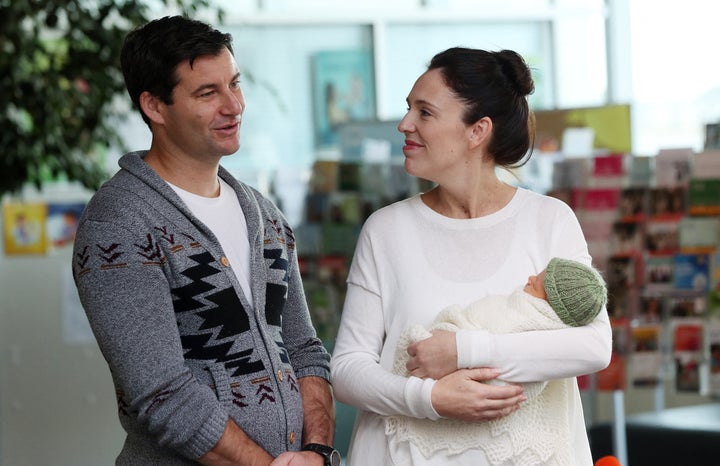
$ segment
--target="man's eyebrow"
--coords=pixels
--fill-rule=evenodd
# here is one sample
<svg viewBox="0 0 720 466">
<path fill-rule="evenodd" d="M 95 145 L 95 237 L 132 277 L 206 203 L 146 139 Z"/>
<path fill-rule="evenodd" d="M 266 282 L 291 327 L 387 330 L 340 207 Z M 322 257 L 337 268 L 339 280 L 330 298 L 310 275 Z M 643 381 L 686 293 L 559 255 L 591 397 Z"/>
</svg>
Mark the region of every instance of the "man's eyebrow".
<svg viewBox="0 0 720 466">
<path fill-rule="evenodd" d="M 195 89 L 192 93 L 193 94 L 198 94 L 203 92 L 207 90 L 212 90 L 216 88 L 218 84 L 212 83 L 204 83 L 206 84 L 202 84 Z M 242 73 L 238 72 L 232 77 L 231 82 L 233 82 L 237 81 L 240 77 L 241 74 Z"/>
<path fill-rule="evenodd" d="M 217 86 L 216 84 L 212 83 L 205 83 L 207 84 L 202 84 L 199 86 L 194 90 L 193 90 L 192 94 L 199 94 L 204 92 L 208 90 L 212 90 L 216 88 Z"/>
</svg>

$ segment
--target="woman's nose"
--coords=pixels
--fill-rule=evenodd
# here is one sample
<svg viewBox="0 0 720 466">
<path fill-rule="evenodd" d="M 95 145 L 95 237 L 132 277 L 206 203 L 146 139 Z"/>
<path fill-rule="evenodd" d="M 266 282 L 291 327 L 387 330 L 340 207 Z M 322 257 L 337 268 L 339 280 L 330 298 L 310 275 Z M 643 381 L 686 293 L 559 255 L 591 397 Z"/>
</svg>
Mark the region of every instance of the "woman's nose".
<svg viewBox="0 0 720 466">
<path fill-rule="evenodd" d="M 413 132 L 414 128 L 409 119 L 408 114 L 406 114 L 401 120 L 399 123 L 397 128 L 399 132 L 403 133 L 412 132 Z"/>
</svg>

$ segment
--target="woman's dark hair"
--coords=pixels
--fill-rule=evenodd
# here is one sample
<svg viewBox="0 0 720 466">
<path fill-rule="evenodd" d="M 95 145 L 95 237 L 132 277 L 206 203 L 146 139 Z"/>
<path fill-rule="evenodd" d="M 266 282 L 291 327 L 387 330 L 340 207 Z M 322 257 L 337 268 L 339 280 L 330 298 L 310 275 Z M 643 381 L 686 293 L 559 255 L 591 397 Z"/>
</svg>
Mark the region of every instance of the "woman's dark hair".
<svg viewBox="0 0 720 466">
<path fill-rule="evenodd" d="M 503 167 L 515 167 L 523 165 L 528 159 L 523 160 L 533 145 L 534 133 L 533 117 L 529 110 L 527 96 L 534 91 L 534 83 L 529 69 L 523 58 L 512 50 L 503 50 L 495 52 L 468 48 L 454 47 L 434 55 L 427 70 L 439 69 L 446 84 L 460 100 L 466 104 L 466 110 L 463 116 L 464 124 L 472 124 L 486 116 L 493 121 L 493 133 L 488 146 L 488 151 L 494 159 L 496 164 Z"/>
<path fill-rule="evenodd" d="M 217 56 L 226 48 L 232 53 L 232 35 L 221 32 L 202 22 L 179 16 L 168 16 L 152 21 L 130 32 L 125 39 L 121 53 L 121 66 L 126 86 L 132 102 L 140 110 L 143 120 L 150 126 L 150 121 L 139 106 L 140 95 L 146 91 L 157 97 L 166 104 L 172 104 L 172 91 L 179 81 L 176 71 L 179 64 L 189 60 L 191 68 L 196 57 L 211 55 Z"/>
</svg>

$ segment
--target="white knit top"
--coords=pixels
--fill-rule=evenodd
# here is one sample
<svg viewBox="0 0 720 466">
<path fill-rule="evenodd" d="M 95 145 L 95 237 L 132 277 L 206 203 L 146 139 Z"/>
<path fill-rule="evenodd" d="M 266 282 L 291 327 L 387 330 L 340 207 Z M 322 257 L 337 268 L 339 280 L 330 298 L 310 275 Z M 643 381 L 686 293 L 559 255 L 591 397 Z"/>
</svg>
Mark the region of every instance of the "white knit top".
<svg viewBox="0 0 720 466">
<path fill-rule="evenodd" d="M 450 454 L 458 454 L 472 448 L 481 448 L 491 464 L 501 464 L 509 462 L 519 465 L 532 464 L 556 464 L 560 466 L 570 466 L 570 442 L 568 425 L 561 413 L 567 409 L 569 396 L 564 383 L 552 382 L 529 382 L 522 384 L 527 399 L 518 410 L 505 417 L 487 422 L 470 422 L 453 419 L 430 420 L 397 415 L 385 417 L 386 430 L 393 449 L 399 449 L 396 443 L 410 441 L 426 458 L 441 450 L 445 450 Z M 442 311 L 428 329 L 417 325 L 411 326 L 401 336 L 396 349 L 393 373 L 408 376 L 406 365 L 409 359 L 407 348 L 411 344 L 431 336 L 432 330 L 444 330 L 456 332 L 461 329 L 475 329 L 498 333 L 559 329 L 568 327 L 555 312 L 547 301 L 526 293 L 521 285 L 511 295 L 491 295 L 480 299 L 467 306 L 451 306 Z M 503 380 L 494 379 L 487 382 L 493 384 L 507 384 Z"/>
<path fill-rule="evenodd" d="M 418 465 L 448 465 L 450 453 L 441 449 L 427 459 L 411 442 L 402 442 L 391 453 L 391 443 L 385 433 L 384 416 L 399 415 L 431 419 L 440 418 L 430 403 L 434 380 L 392 374 L 392 368 L 398 339 L 404 330 L 412 325 L 430 326 L 440 310 L 454 304 L 466 305 L 488 294 L 508 294 L 544 268 L 552 256 L 574 259 L 589 265 L 591 261 L 580 226 L 572 210 L 561 201 L 519 188 L 509 204 L 495 214 L 473 219 L 453 219 L 442 216 L 426 206 L 418 195 L 374 212 L 366 222 L 359 238 L 349 276 L 345 306 L 331 364 L 334 392 L 339 401 L 355 406 L 359 410 L 348 457 L 348 466 L 407 464 Z M 566 418 L 571 444 L 571 463 L 578 466 L 591 465 L 592 461 L 575 376 L 596 371 L 608 365 L 611 349 L 611 331 L 607 314 L 604 310 L 590 325 L 584 327 L 495 335 L 479 330 L 462 330 L 457 333 L 459 367 L 498 367 L 501 372 L 499 378 L 511 382 L 528 382 L 560 379 L 568 392 Z M 491 465 L 482 448 L 473 448 L 452 456 L 452 465 Z"/>
</svg>

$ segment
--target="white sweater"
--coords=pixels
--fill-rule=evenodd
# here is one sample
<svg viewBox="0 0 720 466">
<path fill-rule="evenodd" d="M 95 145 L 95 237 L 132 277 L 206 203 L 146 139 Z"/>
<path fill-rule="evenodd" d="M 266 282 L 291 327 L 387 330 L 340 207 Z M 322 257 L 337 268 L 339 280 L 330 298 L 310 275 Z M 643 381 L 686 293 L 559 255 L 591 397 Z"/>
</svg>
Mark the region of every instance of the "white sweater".
<svg viewBox="0 0 720 466">
<path fill-rule="evenodd" d="M 438 451 L 445 450 L 450 454 L 459 454 L 471 448 L 481 448 L 491 464 L 511 463 L 520 466 L 531 464 L 574 466 L 570 461 L 570 440 L 569 423 L 560 421 L 567 418 L 569 392 L 562 379 L 550 382 L 531 382 L 522 384 L 527 399 L 518 410 L 505 417 L 486 422 L 471 422 L 454 419 L 431 420 L 395 415 L 385 417 L 386 433 L 389 438 L 391 451 L 405 451 L 408 447 L 400 443 L 410 441 L 426 458 Z M 416 325 L 409 328 L 400 336 L 396 350 L 393 373 L 408 376 L 406 364 L 410 358 L 407 351 L 409 345 L 431 336 L 431 331 L 437 329 L 455 332 L 461 329 L 480 329 L 495 333 L 503 333 L 568 328 L 546 300 L 530 295 L 520 286 L 509 295 L 489 295 L 474 302 L 468 306 L 451 306 L 441 311 L 429 329 Z M 504 385 L 505 381 L 494 379 L 486 383 Z"/>
<path fill-rule="evenodd" d="M 543 269 L 552 257 L 562 257 L 590 264 L 591 260 L 583 234 L 572 210 L 561 201 L 519 188 L 509 204 L 495 214 L 473 219 L 453 219 L 442 216 L 426 206 L 418 195 L 375 212 L 365 223 L 357 245 L 348 280 L 348 289 L 340 327 L 331 365 L 334 392 L 338 400 L 359 409 L 348 458 L 348 466 L 405 464 L 420 465 L 447 465 L 450 459 L 443 450 L 426 459 L 413 445 L 405 444 L 405 450 L 391 454 L 382 416 L 397 414 L 420 418 L 439 419 L 430 402 L 434 380 L 395 375 L 391 372 L 398 338 L 411 325 L 429 326 L 439 311 L 453 304 L 466 305 L 489 294 L 508 294 Z M 498 367 L 501 371 L 499 378 L 511 382 L 529 382 L 562 379 L 570 394 L 567 413 L 572 442 L 572 464 L 579 466 L 592 464 L 579 393 L 574 376 L 601 370 L 608 364 L 611 350 L 611 331 L 607 314 L 604 310 L 590 325 L 584 327 L 497 335 L 478 330 L 463 330 L 457 333 L 458 367 Z M 482 449 L 472 449 L 452 457 L 452 465 L 491 465 Z"/>
</svg>

